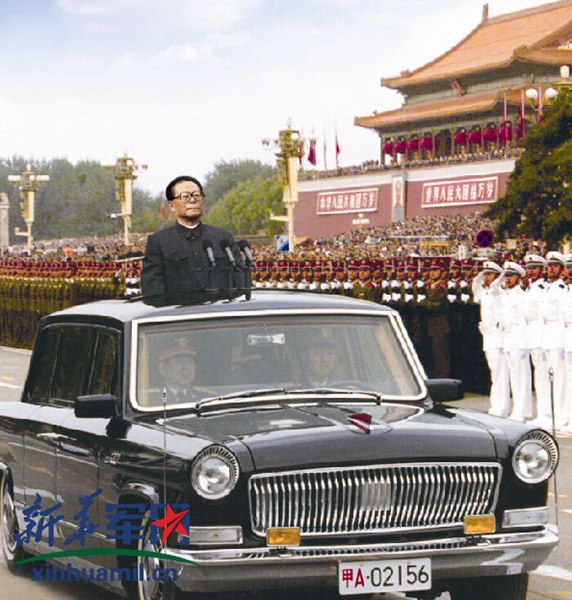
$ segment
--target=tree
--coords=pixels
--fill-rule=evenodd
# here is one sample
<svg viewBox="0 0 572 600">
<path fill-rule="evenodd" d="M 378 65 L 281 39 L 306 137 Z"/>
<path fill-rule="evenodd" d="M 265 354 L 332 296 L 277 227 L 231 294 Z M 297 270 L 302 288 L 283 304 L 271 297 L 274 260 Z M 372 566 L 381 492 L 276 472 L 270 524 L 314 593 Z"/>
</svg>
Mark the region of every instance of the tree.
<svg viewBox="0 0 572 600">
<path fill-rule="evenodd" d="M 161 216 L 163 208 L 166 210 L 166 203 L 163 194 L 159 193 L 154 197 L 148 192 L 135 187 L 133 194 L 133 206 L 132 229 L 135 232 L 151 232 L 163 227 L 165 223 Z"/>
<path fill-rule="evenodd" d="M 518 161 L 508 183 L 506 194 L 487 210 L 484 215 L 498 221 L 497 232 L 502 236 L 511 236 L 526 235 L 533 238 L 545 240 L 549 247 L 556 248 L 569 236 L 572 229 L 572 89 L 562 87 L 555 101 L 546 112 L 544 121 L 530 130 L 523 140 L 524 155 Z"/>
<path fill-rule="evenodd" d="M 253 160 L 233 160 L 228 162 L 222 161 L 215 163 L 214 169 L 207 174 L 204 187 L 205 193 L 205 199 L 204 203 L 205 209 L 209 209 L 212 205 L 227 194 L 230 190 L 241 182 L 259 177 L 266 178 L 273 176 L 277 171 L 275 167 Z"/>
<path fill-rule="evenodd" d="M 283 223 L 270 220 L 270 212 L 280 214 L 284 212 L 284 206 L 282 202 L 282 189 L 278 175 L 269 178 L 259 177 L 242 182 L 235 186 L 221 199 L 211 206 L 208 211 L 205 219 L 208 223 L 229 229 L 236 235 L 253 235 L 264 229 L 269 235 L 280 233 L 283 229 Z"/>
</svg>

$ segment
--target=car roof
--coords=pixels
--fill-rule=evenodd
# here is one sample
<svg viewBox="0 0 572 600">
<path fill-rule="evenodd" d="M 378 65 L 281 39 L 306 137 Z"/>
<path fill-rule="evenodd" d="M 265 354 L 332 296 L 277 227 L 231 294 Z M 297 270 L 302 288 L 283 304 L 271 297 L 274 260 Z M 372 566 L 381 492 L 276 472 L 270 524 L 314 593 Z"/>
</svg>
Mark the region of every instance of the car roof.
<svg viewBox="0 0 572 600">
<path fill-rule="evenodd" d="M 224 300 L 199 304 L 156 307 L 146 304 L 141 300 L 105 300 L 74 306 L 52 314 L 45 320 L 50 321 L 81 320 L 81 317 L 116 321 L 114 322 L 125 323 L 147 318 L 191 315 L 221 313 L 230 311 L 247 313 L 253 311 L 276 310 L 344 310 L 378 311 L 382 313 L 395 313 L 392 309 L 375 303 L 341 296 L 300 291 L 259 291 L 253 290 L 251 299 L 247 300 L 243 297 L 230 301 Z"/>
</svg>

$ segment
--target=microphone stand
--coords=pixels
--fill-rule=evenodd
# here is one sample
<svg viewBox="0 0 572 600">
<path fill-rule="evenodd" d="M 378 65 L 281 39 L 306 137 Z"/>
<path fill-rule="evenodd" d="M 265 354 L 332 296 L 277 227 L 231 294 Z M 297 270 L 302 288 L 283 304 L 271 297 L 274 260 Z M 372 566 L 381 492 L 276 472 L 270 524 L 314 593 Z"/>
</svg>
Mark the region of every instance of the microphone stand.
<svg viewBox="0 0 572 600">
<path fill-rule="evenodd" d="M 214 265 L 208 260 L 207 283 L 207 288 L 210 302 L 214 302 L 216 299 L 215 291 L 213 290 L 212 281 L 213 277 Z"/>
</svg>

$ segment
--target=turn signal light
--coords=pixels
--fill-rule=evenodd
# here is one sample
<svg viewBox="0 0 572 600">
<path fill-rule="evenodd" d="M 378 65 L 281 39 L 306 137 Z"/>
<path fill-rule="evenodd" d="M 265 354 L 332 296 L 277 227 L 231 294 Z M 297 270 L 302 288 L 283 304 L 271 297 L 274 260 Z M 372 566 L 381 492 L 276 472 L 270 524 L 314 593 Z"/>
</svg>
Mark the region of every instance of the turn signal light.
<svg viewBox="0 0 572 600">
<path fill-rule="evenodd" d="M 495 516 L 492 514 L 488 515 L 470 516 L 465 516 L 464 521 L 464 530 L 465 534 L 481 534 L 494 533 L 496 530 Z"/>
<path fill-rule="evenodd" d="M 300 545 L 300 528 L 271 528 L 267 530 L 267 545 L 274 546 L 296 546 Z"/>
</svg>

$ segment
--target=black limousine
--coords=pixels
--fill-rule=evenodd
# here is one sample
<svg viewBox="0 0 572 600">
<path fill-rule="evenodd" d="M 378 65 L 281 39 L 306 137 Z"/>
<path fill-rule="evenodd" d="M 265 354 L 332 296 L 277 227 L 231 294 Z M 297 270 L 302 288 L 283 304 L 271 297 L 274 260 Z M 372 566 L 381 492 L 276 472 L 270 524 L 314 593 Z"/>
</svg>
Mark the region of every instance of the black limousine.
<svg viewBox="0 0 572 600">
<path fill-rule="evenodd" d="M 522 423 L 444 404 L 462 397 L 458 380 L 428 380 L 396 311 L 365 301 L 308 293 L 260 290 L 248 298 L 199 303 L 191 306 L 150 307 L 141 301 L 112 300 L 81 305 L 49 315 L 41 321 L 21 402 L 0 404 L 0 517 L 3 556 L 11 569 L 41 562 L 77 578 L 92 573 L 92 580 L 141 600 L 161 600 L 186 592 L 328 587 L 342 595 L 400 592 L 431 599 L 448 590 L 452 599 L 525 599 L 529 572 L 542 563 L 558 543 L 557 529 L 548 522 L 548 483 L 558 463 L 558 446 L 547 432 Z"/>
</svg>

